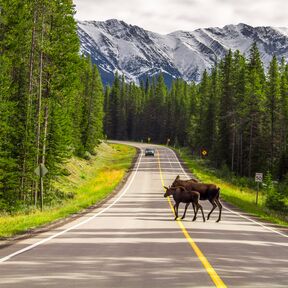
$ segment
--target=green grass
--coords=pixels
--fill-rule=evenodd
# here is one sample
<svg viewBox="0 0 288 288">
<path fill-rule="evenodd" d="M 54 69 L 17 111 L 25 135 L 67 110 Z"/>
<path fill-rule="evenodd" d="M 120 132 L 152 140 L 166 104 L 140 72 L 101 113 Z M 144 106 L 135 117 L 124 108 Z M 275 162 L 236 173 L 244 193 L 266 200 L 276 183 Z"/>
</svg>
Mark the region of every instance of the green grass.
<svg viewBox="0 0 288 288">
<path fill-rule="evenodd" d="M 265 196 L 263 191 L 259 191 L 258 205 L 255 204 L 256 194 L 256 190 L 245 187 L 240 187 L 225 180 L 218 177 L 213 169 L 209 169 L 205 163 L 202 159 L 193 159 L 191 155 L 187 149 L 182 149 L 177 151 L 181 158 L 185 163 L 189 169 L 201 182 L 212 183 L 218 185 L 221 189 L 221 198 L 227 202 L 230 203 L 239 208 L 243 211 L 248 213 L 259 217 L 264 220 L 288 227 L 288 222 L 284 219 L 285 215 L 277 214 L 276 212 L 269 210 L 264 206 L 265 202 Z"/>
<path fill-rule="evenodd" d="M 72 192 L 76 195 L 73 199 L 67 200 L 59 205 L 52 207 L 45 207 L 42 213 L 38 210 L 30 211 L 29 214 L 19 214 L 11 216 L 6 215 L 0 216 L 0 238 L 5 238 L 13 236 L 43 225 L 71 215 L 99 202 L 109 195 L 122 180 L 129 167 L 131 167 L 132 161 L 136 153 L 136 149 L 132 147 L 118 144 L 112 144 L 108 145 L 103 142 L 96 150 L 96 156 L 92 156 L 90 160 L 85 160 L 74 157 L 65 165 L 70 174 L 69 176 L 61 176 L 55 181 L 54 186 L 64 192 Z"/>
</svg>

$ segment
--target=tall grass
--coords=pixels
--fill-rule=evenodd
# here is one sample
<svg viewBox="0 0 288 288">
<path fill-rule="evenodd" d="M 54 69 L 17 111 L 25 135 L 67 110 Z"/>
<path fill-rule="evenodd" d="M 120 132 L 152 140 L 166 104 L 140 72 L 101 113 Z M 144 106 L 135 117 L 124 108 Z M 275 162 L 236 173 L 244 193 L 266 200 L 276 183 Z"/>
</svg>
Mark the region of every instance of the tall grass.
<svg viewBox="0 0 288 288">
<path fill-rule="evenodd" d="M 60 203 L 52 201 L 49 207 L 45 206 L 43 212 L 36 209 L 31 210 L 27 213 L 19 213 L 13 216 L 7 215 L 0 215 L 0 238 L 10 237 L 26 231 L 68 216 L 78 212 L 102 200 L 110 194 L 121 181 L 131 165 L 136 152 L 135 148 L 118 144 L 112 144 L 108 145 L 103 142 L 95 151 L 96 156 L 91 156 L 90 160 L 86 160 L 74 157 L 66 165 L 67 173 L 70 176 L 62 176 L 56 179 L 54 185 L 55 189 L 59 189 L 65 193 L 72 193 L 73 198 Z"/>
</svg>

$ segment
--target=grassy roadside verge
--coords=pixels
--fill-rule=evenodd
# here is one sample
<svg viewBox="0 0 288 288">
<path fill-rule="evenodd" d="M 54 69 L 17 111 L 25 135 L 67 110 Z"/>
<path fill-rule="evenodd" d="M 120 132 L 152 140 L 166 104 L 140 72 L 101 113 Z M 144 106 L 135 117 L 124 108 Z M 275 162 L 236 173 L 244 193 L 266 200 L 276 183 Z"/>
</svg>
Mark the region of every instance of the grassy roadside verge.
<svg viewBox="0 0 288 288">
<path fill-rule="evenodd" d="M 70 174 L 69 176 L 61 176 L 55 183 L 55 187 L 67 193 L 74 192 L 74 198 L 52 206 L 54 207 L 45 207 L 43 213 L 37 210 L 29 212 L 29 214 L 20 214 L 11 216 L 0 215 L 0 238 L 5 239 L 54 221 L 64 218 L 72 214 L 80 211 L 91 206 L 107 197 L 117 186 L 121 181 L 132 163 L 134 157 L 136 153 L 136 149 L 132 147 L 118 144 L 112 144 L 108 145 L 103 143 L 96 149 L 97 155 L 92 156 L 90 160 L 85 160 L 74 157 L 65 165 Z"/>
<path fill-rule="evenodd" d="M 193 159 L 191 155 L 187 149 L 175 150 L 192 173 L 203 182 L 207 182 L 214 183 L 220 187 L 221 187 L 221 198 L 225 201 L 239 208 L 243 211 L 248 213 L 259 217 L 264 220 L 287 227 L 288 227 L 288 223 L 286 219 L 284 219 L 284 215 L 279 215 L 272 211 L 267 209 L 264 205 L 265 195 L 261 191 L 259 192 L 258 205 L 255 204 L 256 191 L 252 189 L 245 187 L 239 187 L 231 183 L 216 176 L 212 169 L 210 169 L 205 165 L 201 159 Z"/>
</svg>

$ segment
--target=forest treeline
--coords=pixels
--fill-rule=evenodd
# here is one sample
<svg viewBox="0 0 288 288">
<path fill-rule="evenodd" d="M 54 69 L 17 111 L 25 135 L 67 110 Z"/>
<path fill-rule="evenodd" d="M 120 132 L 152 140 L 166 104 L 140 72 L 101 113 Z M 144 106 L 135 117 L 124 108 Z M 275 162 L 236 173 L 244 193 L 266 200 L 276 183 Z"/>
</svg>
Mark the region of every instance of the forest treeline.
<svg viewBox="0 0 288 288">
<path fill-rule="evenodd" d="M 93 154 L 93 149 L 103 135 L 103 109 L 104 99 L 102 83 L 96 66 L 92 64 L 90 60 L 80 55 L 80 45 L 77 33 L 77 27 L 74 18 L 75 11 L 71 0 L 0 0 L 0 136 L 0 210 L 11 211 L 17 210 L 26 205 L 37 205 L 39 201 L 39 178 L 34 171 L 41 163 L 45 165 L 49 172 L 44 178 L 44 189 L 46 194 L 54 193 L 51 180 L 62 173 L 62 164 L 74 154 L 84 156 L 87 151 Z"/>
<path fill-rule="evenodd" d="M 288 152 L 287 147 L 288 133 L 288 66 L 283 59 L 280 64 L 274 56 L 266 75 L 257 45 L 254 43 L 247 58 L 237 51 L 233 54 L 230 50 L 224 59 L 219 62 L 209 74 L 205 71 L 199 84 L 192 83 L 188 84 L 184 81 L 178 79 L 174 80 L 170 89 L 166 86 L 162 75 L 141 83 L 139 88 L 134 83 L 126 84 L 123 77 L 116 76 L 113 86 L 106 89 L 105 96 L 105 116 L 104 127 L 108 138 L 117 139 L 128 139 L 146 142 L 149 137 L 155 143 L 168 143 L 183 146 L 189 145 L 194 154 L 199 155 L 200 150 L 204 148 L 208 151 L 208 157 L 217 168 L 225 165 L 236 174 L 242 176 L 254 177 L 255 172 L 272 173 L 275 178 L 282 179 L 288 173 Z"/>
</svg>

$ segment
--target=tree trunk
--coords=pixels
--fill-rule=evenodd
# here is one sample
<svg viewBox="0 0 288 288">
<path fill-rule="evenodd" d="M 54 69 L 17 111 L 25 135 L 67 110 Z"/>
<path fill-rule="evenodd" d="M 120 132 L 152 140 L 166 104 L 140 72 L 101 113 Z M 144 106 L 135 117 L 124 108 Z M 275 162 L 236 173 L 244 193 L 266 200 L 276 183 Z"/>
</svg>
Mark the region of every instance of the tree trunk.
<svg viewBox="0 0 288 288">
<path fill-rule="evenodd" d="M 250 129 L 249 144 L 249 148 L 248 165 L 248 177 L 251 177 L 252 169 L 252 152 L 253 136 L 253 117 L 250 125 Z"/>
<path fill-rule="evenodd" d="M 231 161 L 231 171 L 234 171 L 234 162 L 235 154 L 234 156 L 235 152 L 235 146 L 236 136 L 235 121 L 234 119 L 233 130 L 233 135 L 232 146 Z"/>
<path fill-rule="evenodd" d="M 36 142 L 36 164 L 37 166 L 41 163 L 39 163 L 40 151 L 40 146 L 41 126 L 41 120 L 42 100 L 42 96 L 43 66 L 43 53 L 44 33 L 44 15 L 42 15 L 42 22 L 41 39 L 40 56 L 39 73 L 39 77 L 38 96 L 37 115 Z M 38 183 L 36 183 L 35 188 L 34 196 L 35 202 L 35 206 L 37 205 L 38 191 Z"/>
<path fill-rule="evenodd" d="M 22 199 L 25 201 L 26 196 L 25 193 L 25 186 L 27 158 L 27 142 L 29 138 L 29 130 L 31 123 L 31 118 L 32 112 L 31 114 L 32 106 L 32 99 L 33 79 L 34 57 L 35 48 L 36 42 L 36 33 L 37 13 L 37 9 L 36 0 L 34 1 L 33 22 L 31 45 L 29 64 L 29 86 L 28 90 L 27 109 L 26 119 L 25 130 L 24 149 L 23 154 L 23 161 L 21 177 L 20 192 L 20 199 Z"/>
<path fill-rule="evenodd" d="M 44 125 L 44 130 L 42 150 L 42 156 L 41 165 L 43 165 L 45 164 L 46 156 L 46 141 L 47 137 L 48 119 L 48 105 L 46 105 L 45 108 Z M 41 187 L 40 188 L 40 194 L 41 208 L 41 212 L 43 209 L 44 189 L 44 181 L 43 176 L 41 171 L 41 176 L 40 183 Z"/>
</svg>

